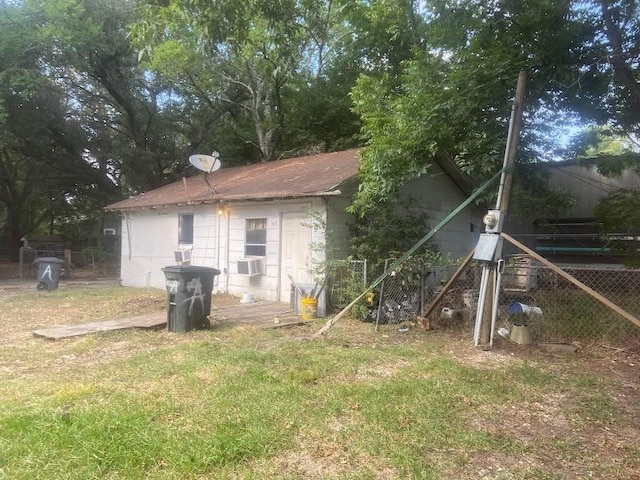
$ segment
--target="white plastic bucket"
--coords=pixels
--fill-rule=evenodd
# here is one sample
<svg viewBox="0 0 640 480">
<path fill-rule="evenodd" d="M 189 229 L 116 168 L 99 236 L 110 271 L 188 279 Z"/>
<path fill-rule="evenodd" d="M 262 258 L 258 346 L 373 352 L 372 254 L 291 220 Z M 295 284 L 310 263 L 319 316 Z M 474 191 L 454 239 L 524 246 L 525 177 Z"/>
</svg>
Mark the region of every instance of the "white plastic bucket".
<svg viewBox="0 0 640 480">
<path fill-rule="evenodd" d="M 246 304 L 247 303 L 255 303 L 256 300 L 253 294 L 254 293 L 244 293 L 240 301 L 240 303 Z"/>
</svg>

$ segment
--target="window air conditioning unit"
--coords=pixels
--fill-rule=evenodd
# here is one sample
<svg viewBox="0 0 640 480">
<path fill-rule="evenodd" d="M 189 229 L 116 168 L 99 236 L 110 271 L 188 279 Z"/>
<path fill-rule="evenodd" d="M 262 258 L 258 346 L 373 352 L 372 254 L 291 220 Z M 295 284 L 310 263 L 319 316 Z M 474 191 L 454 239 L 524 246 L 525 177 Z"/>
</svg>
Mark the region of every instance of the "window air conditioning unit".
<svg viewBox="0 0 640 480">
<path fill-rule="evenodd" d="M 264 273 L 264 258 L 245 258 L 237 261 L 237 268 L 238 274 L 252 276 L 260 275 Z"/>
<path fill-rule="evenodd" d="M 176 262 L 181 264 L 188 263 L 191 261 L 192 255 L 192 250 L 175 250 L 175 260 Z"/>
</svg>

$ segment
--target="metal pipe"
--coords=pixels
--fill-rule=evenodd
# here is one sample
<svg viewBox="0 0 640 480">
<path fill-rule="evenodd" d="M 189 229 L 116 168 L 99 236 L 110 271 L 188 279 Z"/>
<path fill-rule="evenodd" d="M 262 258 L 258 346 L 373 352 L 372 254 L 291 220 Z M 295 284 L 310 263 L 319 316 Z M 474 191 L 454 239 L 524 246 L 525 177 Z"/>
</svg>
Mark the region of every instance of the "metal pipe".
<svg viewBox="0 0 640 480">
<path fill-rule="evenodd" d="M 495 274 L 495 278 L 494 295 L 492 309 L 491 327 L 489 344 L 491 348 L 493 345 L 493 340 L 495 333 L 495 327 L 497 319 L 498 314 L 499 296 L 501 284 L 502 274 L 504 267 L 504 260 L 500 259 L 496 265 Z"/>
<path fill-rule="evenodd" d="M 490 272 L 488 268 L 483 267 L 482 272 L 481 281 L 479 291 L 478 303 L 476 313 L 474 333 L 474 346 L 478 346 L 480 341 L 481 321 L 484 309 L 488 284 L 489 276 L 489 272 Z"/>
<path fill-rule="evenodd" d="M 534 247 L 536 251 L 553 253 L 559 252 L 557 253 L 610 253 L 612 249 L 604 247 L 565 247 L 543 246 L 538 247 Z"/>
</svg>

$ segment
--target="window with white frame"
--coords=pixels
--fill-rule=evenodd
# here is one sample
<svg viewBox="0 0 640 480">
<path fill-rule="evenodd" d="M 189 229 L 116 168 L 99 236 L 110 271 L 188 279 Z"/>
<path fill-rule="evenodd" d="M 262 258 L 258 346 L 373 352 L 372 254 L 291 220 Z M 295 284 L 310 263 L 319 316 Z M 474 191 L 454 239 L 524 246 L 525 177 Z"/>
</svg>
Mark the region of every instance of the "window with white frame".
<svg viewBox="0 0 640 480">
<path fill-rule="evenodd" d="M 193 214 L 180 214 L 178 218 L 178 242 L 180 246 L 189 246 L 193 244 L 194 232 L 194 218 Z"/>
<path fill-rule="evenodd" d="M 245 256 L 266 256 L 267 223 L 267 218 L 258 218 L 256 219 L 246 219 L 245 244 Z"/>
</svg>

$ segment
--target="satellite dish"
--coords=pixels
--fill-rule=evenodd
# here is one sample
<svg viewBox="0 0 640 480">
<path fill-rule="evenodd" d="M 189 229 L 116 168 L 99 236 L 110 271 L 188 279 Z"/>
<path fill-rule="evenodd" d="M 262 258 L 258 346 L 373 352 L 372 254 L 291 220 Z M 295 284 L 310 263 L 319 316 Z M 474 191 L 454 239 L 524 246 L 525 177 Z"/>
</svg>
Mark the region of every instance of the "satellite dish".
<svg viewBox="0 0 640 480">
<path fill-rule="evenodd" d="M 189 159 L 190 163 L 199 170 L 204 171 L 202 172 L 210 173 L 217 170 L 221 167 L 221 163 L 219 159 L 219 152 L 213 152 L 212 155 L 195 154 L 190 156 Z"/>
</svg>

